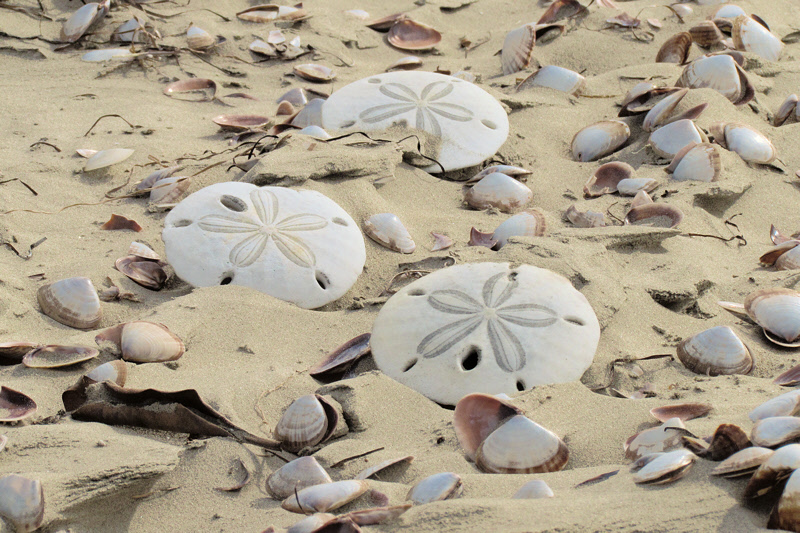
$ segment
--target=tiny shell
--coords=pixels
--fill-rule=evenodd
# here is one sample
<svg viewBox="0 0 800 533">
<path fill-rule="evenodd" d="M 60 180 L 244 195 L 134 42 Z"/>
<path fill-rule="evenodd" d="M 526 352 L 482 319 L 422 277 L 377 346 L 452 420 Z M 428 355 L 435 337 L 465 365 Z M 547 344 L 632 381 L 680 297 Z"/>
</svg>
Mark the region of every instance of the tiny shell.
<svg viewBox="0 0 800 533">
<path fill-rule="evenodd" d="M 135 151 L 131 149 L 114 148 L 114 149 L 101 150 L 88 159 L 84 167 L 84 171 L 87 172 L 104 168 L 117 164 L 129 158 Z"/>
<path fill-rule="evenodd" d="M 407 254 L 415 252 L 416 246 L 411 236 L 405 227 L 396 215 L 389 213 L 375 214 L 364 221 L 364 232 L 374 241 L 392 250 Z"/>
<path fill-rule="evenodd" d="M 443 500 L 457 498 L 463 489 L 463 485 L 461 477 L 454 473 L 448 472 L 443 472 L 432 475 L 420 481 L 410 490 L 406 497 L 407 500 L 411 500 L 415 505 L 420 505 Z"/>
<path fill-rule="evenodd" d="M 191 50 L 202 51 L 209 49 L 217 43 L 217 39 L 205 30 L 196 26 L 190 26 L 186 33 L 188 46 Z"/>
<path fill-rule="evenodd" d="M 319 64 L 302 64 L 294 67 L 293 71 L 295 75 L 308 81 L 324 83 L 332 81 L 336 76 L 332 69 Z"/>
<path fill-rule="evenodd" d="M 336 509 L 356 499 L 369 489 L 368 481 L 361 480 L 345 480 L 305 488 L 290 496 L 282 502 L 281 507 L 289 511 L 299 513 L 306 513 L 310 510 L 317 512 L 325 512 Z"/>
<path fill-rule="evenodd" d="M 543 213 L 539 210 L 534 208 L 514 215 L 503 222 L 496 228 L 491 237 L 496 243 L 492 248 L 498 250 L 507 244 L 509 238 L 517 236 L 543 236 L 547 229 L 547 224 Z"/>
<path fill-rule="evenodd" d="M 750 351 L 729 326 L 716 326 L 701 332 L 682 341 L 677 348 L 677 356 L 686 368 L 696 373 L 714 376 L 729 374 L 748 374 L 755 365 Z"/>
<path fill-rule="evenodd" d="M 43 313 L 65 325 L 80 329 L 91 329 L 99 324 L 102 314 L 98 295 L 90 279 L 85 277 L 75 277 L 61 280 L 40 287 L 37 293 L 38 301 Z"/>
<path fill-rule="evenodd" d="M 279 500 L 283 500 L 306 487 L 332 482 L 331 478 L 314 457 L 301 457 L 291 461 L 272 473 L 268 478 L 266 484 L 267 489 L 272 497 Z"/>
<path fill-rule="evenodd" d="M 47 345 L 32 350 L 25 355 L 22 362 L 26 367 L 37 368 L 58 368 L 78 364 L 94 358 L 99 355 L 98 349 L 78 346 Z"/>
<path fill-rule="evenodd" d="M 659 184 L 658 180 L 651 178 L 630 178 L 621 180 L 617 185 L 617 189 L 620 195 L 625 196 L 634 196 L 640 192 L 652 192 Z"/>
<path fill-rule="evenodd" d="M 688 450 L 682 449 L 670 452 L 666 452 L 657 456 L 632 476 L 633 481 L 638 484 L 661 484 L 676 481 L 685 475 L 694 463 L 697 456 Z"/>
<path fill-rule="evenodd" d="M 427 50 L 433 48 L 441 41 L 442 37 L 438 31 L 427 25 L 408 19 L 396 22 L 390 29 L 387 38 L 390 44 L 397 48 L 405 50 Z"/>
<path fill-rule="evenodd" d="M 569 207 L 565 213 L 566 218 L 576 227 L 581 228 L 604 227 L 606 223 L 604 214 L 599 212 L 588 210 L 584 212 L 578 210 L 574 204 Z"/>
<path fill-rule="evenodd" d="M 550 498 L 554 497 L 554 493 L 544 480 L 531 480 L 523 485 L 512 497 L 512 499 L 531 499 Z"/>
<path fill-rule="evenodd" d="M 788 118 L 796 113 L 798 101 L 798 96 L 795 94 L 790 94 L 782 104 L 775 114 L 773 121 L 773 126 L 780 126 L 785 123 Z"/>
<path fill-rule="evenodd" d="M 571 145 L 573 157 L 577 160 L 583 162 L 592 161 L 614 152 L 624 145 L 630 136 L 630 128 L 626 123 L 613 120 L 599 122 L 586 127 L 579 131 L 573 138 Z"/>
<path fill-rule="evenodd" d="M 20 392 L 5 386 L 0 386 L 0 422 L 16 422 L 27 418 L 36 413 L 37 405 L 33 399 L 26 395 Z"/>
<path fill-rule="evenodd" d="M 683 219 L 683 215 L 681 211 L 675 207 L 660 203 L 646 203 L 648 204 L 638 205 L 631 208 L 626 215 L 625 224 L 643 225 L 648 226 L 673 228 L 679 225 Z"/>
<path fill-rule="evenodd" d="M 44 516 L 44 496 L 42 484 L 39 480 L 30 479 L 14 474 L 10 474 L 0 478 L 0 516 L 12 523 L 17 533 L 23 533 L 32 532 L 39 529 L 42 524 Z"/>
<path fill-rule="evenodd" d="M 370 333 L 366 333 L 353 338 L 330 353 L 323 362 L 309 370 L 309 375 L 316 377 L 344 373 L 359 359 L 369 353 L 370 350 L 369 345 Z"/>
</svg>

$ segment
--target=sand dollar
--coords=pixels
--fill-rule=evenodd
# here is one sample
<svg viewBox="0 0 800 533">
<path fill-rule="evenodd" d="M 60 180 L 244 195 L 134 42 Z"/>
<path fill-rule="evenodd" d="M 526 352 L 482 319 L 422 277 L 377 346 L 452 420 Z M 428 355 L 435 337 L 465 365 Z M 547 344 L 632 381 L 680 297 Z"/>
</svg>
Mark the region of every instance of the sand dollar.
<svg viewBox="0 0 800 533">
<path fill-rule="evenodd" d="M 588 301 L 566 278 L 547 270 L 527 265 L 512 267 L 507 263 L 475 263 L 455 266 L 437 271 L 408 285 L 387 301 L 375 321 L 370 342 L 374 358 L 381 371 L 439 403 L 453 405 L 467 393 L 511 394 L 537 385 L 577 380 L 592 363 L 600 333 L 598 321 Z"/>
<path fill-rule="evenodd" d="M 163 234 L 167 258 L 178 276 L 194 286 L 201 287 L 232 283 L 250 287 L 305 308 L 317 308 L 342 296 L 356 281 L 365 263 L 365 246 L 362 234 L 353 219 L 335 202 L 316 191 L 298 191 L 281 187 L 259 187 L 247 183 L 225 182 L 206 187 L 184 199 L 166 216 Z"/>
<path fill-rule="evenodd" d="M 439 161 L 446 171 L 477 165 L 496 153 L 508 136 L 509 126 L 507 114 L 496 99 L 472 83 L 454 77 L 428 72 L 392 72 L 368 77 L 350 84 L 333 93 L 322 107 L 323 128 L 332 134 L 360 131 L 364 132 L 383 131 L 397 127 L 412 133 L 420 130 L 426 132 L 422 153 Z M 438 164 L 425 167 L 428 172 L 441 172 Z"/>
</svg>

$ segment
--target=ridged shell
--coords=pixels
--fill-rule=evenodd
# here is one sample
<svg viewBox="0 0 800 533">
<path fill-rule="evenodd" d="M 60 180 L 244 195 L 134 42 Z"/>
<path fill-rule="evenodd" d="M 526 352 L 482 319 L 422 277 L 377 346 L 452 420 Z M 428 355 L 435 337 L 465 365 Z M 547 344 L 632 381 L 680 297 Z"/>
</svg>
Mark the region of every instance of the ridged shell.
<svg viewBox="0 0 800 533">
<path fill-rule="evenodd" d="M 494 431 L 510 418 L 521 413 L 520 409 L 494 396 L 482 393 L 473 393 L 464 396 L 455 407 L 453 424 L 459 443 L 466 453 L 470 460 L 475 460 L 477 451 L 481 443 Z"/>
<path fill-rule="evenodd" d="M 583 190 L 586 197 L 596 197 L 607 194 L 612 194 L 617 191 L 617 186 L 620 181 L 631 178 L 635 175 L 635 171 L 633 167 L 627 163 L 619 161 L 613 161 L 602 165 L 594 171 L 585 185 Z"/>
<path fill-rule="evenodd" d="M 768 457 L 757 469 L 753 474 L 746 487 L 742 495 L 743 498 L 750 499 L 763 495 L 767 493 L 779 484 L 782 480 L 787 478 L 795 469 L 800 468 L 800 444 L 790 444 L 781 447 Z"/>
<path fill-rule="evenodd" d="M 715 461 L 721 461 L 742 450 L 751 446 L 751 443 L 747 435 L 742 428 L 734 424 L 721 424 L 715 431 L 708 446 L 703 449 L 702 452 L 696 451 L 701 457 Z"/>
<path fill-rule="evenodd" d="M 644 119 L 642 127 L 646 131 L 652 131 L 666 121 L 675 108 L 688 93 L 689 89 L 684 88 L 666 96 L 657 103 L 647 114 Z"/>
<path fill-rule="evenodd" d="M 62 26 L 60 37 L 63 42 L 74 42 L 80 39 L 91 26 L 105 16 L 109 8 L 103 3 L 88 3 L 79 8 Z"/>
<path fill-rule="evenodd" d="M 5 386 L 0 386 L 0 422 L 16 422 L 27 418 L 33 415 L 37 411 L 37 406 L 34 400 L 28 396 L 20 392 Z"/>
<path fill-rule="evenodd" d="M 713 21 L 708 20 L 706 21 L 702 21 L 688 30 L 694 43 L 703 48 L 710 48 L 720 44 L 724 39 L 725 37 L 717 26 Z"/>
<path fill-rule="evenodd" d="M 770 529 L 776 529 L 792 531 L 800 531 L 800 473 L 794 471 L 789 477 L 781 495 L 769 518 L 767 526 Z"/>
<path fill-rule="evenodd" d="M 306 513 L 310 511 L 323 512 L 334 510 L 356 499 L 369 489 L 368 481 L 358 480 L 344 480 L 305 488 L 290 496 L 282 502 L 281 507 L 289 511 L 297 513 Z"/>
<path fill-rule="evenodd" d="M 773 454 L 774 450 L 762 447 L 752 446 L 737 452 L 724 460 L 712 470 L 711 474 L 726 477 L 737 477 L 751 474 Z"/>
<path fill-rule="evenodd" d="M 794 390 L 766 401 L 751 411 L 748 416 L 754 423 L 762 419 L 779 416 L 794 416 L 800 409 L 800 390 Z"/>
<path fill-rule="evenodd" d="M 766 447 L 775 447 L 793 440 L 800 438 L 800 418 L 792 416 L 779 416 L 758 420 L 753 427 L 750 438 L 754 445 Z"/>
<path fill-rule="evenodd" d="M 692 143 L 703 143 L 709 140 L 702 131 L 696 126 L 692 120 L 682 119 L 670 123 L 655 130 L 649 137 L 649 144 L 657 155 L 671 160 L 685 147 Z"/>
<path fill-rule="evenodd" d="M 602 121 L 586 127 L 579 131 L 572 139 L 571 148 L 573 156 L 577 161 L 585 162 L 594 160 L 614 152 L 624 145 L 630 137 L 630 128 L 626 123 L 619 121 Z"/>
<path fill-rule="evenodd" d="M 291 461 L 272 473 L 268 478 L 266 484 L 267 489 L 272 497 L 279 500 L 284 500 L 298 491 L 311 486 L 332 482 L 331 477 L 313 456 L 299 458 Z"/>
<path fill-rule="evenodd" d="M 561 67 L 553 65 L 549 65 L 541 68 L 521 82 L 517 87 L 517 91 L 534 87 L 544 87 L 549 88 L 570 94 L 579 94 L 585 86 L 585 78 L 577 72 Z"/>
<path fill-rule="evenodd" d="M 0 516 L 12 523 L 17 533 L 28 533 L 36 530 L 42 525 L 44 514 L 44 497 L 43 488 L 40 481 L 30 479 L 14 474 L 10 474 L 0 478 Z"/>
<path fill-rule="evenodd" d="M 671 228 L 677 227 L 683 219 L 683 213 L 676 207 L 661 203 L 646 203 L 641 205 L 632 206 L 626 215 L 625 224 L 640 225 Z"/>
<path fill-rule="evenodd" d="M 690 33 L 686 32 L 681 32 L 674 35 L 664 42 L 658 52 L 655 61 L 659 63 L 673 63 L 681 65 L 687 61 L 692 42 L 692 37 Z"/>
<path fill-rule="evenodd" d="M 766 136 L 753 128 L 744 124 L 734 123 L 727 123 L 724 127 L 725 142 L 728 150 L 736 152 L 740 157 L 746 161 L 754 163 L 767 164 L 773 161 L 777 156 L 776 149 Z"/>
<path fill-rule="evenodd" d="M 90 279 L 85 277 L 75 277 L 61 280 L 43 286 L 38 289 L 37 296 L 42 312 L 60 323 L 79 329 L 91 329 L 99 324 L 102 314 L 98 295 Z"/>
<path fill-rule="evenodd" d="M 531 201 L 533 193 L 529 187 L 505 174 L 497 172 L 488 175 L 465 192 L 465 201 L 472 207 L 476 209 L 486 209 L 493 206 L 503 212 L 509 213 L 523 208 Z"/>
<path fill-rule="evenodd" d="M 443 472 L 432 475 L 418 482 L 407 494 L 406 499 L 412 501 L 415 505 L 419 505 L 458 497 L 462 490 L 463 485 L 461 477 L 454 473 L 448 472 Z"/>
<path fill-rule="evenodd" d="M 700 57 L 688 65 L 675 85 L 690 88 L 712 88 L 724 96 L 736 105 L 743 105 L 752 99 L 754 95 L 754 90 L 745 73 L 731 55 L 721 54 Z"/>
<path fill-rule="evenodd" d="M 501 58 L 502 70 L 504 75 L 512 74 L 526 68 L 530 65 L 532 54 L 536 38 L 535 25 L 531 23 L 517 28 L 509 32 L 506 36 L 502 47 Z"/>
<path fill-rule="evenodd" d="M 651 178 L 628 178 L 620 181 L 617 185 L 617 190 L 621 196 L 634 196 L 643 191 L 646 192 L 650 192 L 657 188 L 659 184 L 658 180 Z"/>
<path fill-rule="evenodd" d="M 698 457 L 689 450 L 681 449 L 670 452 L 663 453 L 649 462 L 631 477 L 636 484 L 661 484 L 676 481 L 685 475 Z"/>
<path fill-rule="evenodd" d="M 294 401 L 285 411 L 274 429 L 274 437 L 282 443 L 282 447 L 291 452 L 295 453 L 307 447 L 316 445 L 330 438 L 338 421 L 338 413 L 320 395 L 305 395 Z M 316 509 L 322 513 L 326 510 Z"/>
<path fill-rule="evenodd" d="M 539 210 L 534 208 L 514 215 L 503 222 L 496 228 L 491 237 L 496 243 L 493 248 L 498 250 L 507 244 L 508 238 L 516 236 L 542 236 L 546 233 L 547 226 L 544 214 Z"/>
<path fill-rule="evenodd" d="M 658 407 L 650 410 L 650 414 L 662 423 L 672 418 L 677 418 L 684 422 L 690 420 L 701 417 L 707 414 L 712 410 L 712 406 L 708 404 L 698 403 L 684 403 Z"/>
<path fill-rule="evenodd" d="M 25 366 L 33 368 L 58 368 L 78 364 L 94 358 L 99 355 L 99 351 L 94 348 L 75 346 L 47 345 L 32 350 L 26 354 L 22 361 Z"/>
<path fill-rule="evenodd" d="M 163 325 L 144 321 L 137 321 L 124 324 L 121 331 L 119 346 L 124 360 L 138 363 L 161 362 L 176 360 L 182 356 L 185 350 L 183 342 Z"/>
<path fill-rule="evenodd" d="M 641 431 L 632 436 L 623 444 L 623 448 L 628 459 L 633 460 L 637 460 L 646 455 L 654 453 L 660 453 L 671 449 L 681 444 L 682 431 L 685 427 L 681 419 L 676 417 L 666 420 L 662 425 Z"/>
<path fill-rule="evenodd" d="M 363 222 L 364 233 L 374 241 L 389 249 L 406 254 L 412 253 L 416 250 L 416 245 L 408 231 L 396 215 L 389 213 L 374 214 Z"/>
<path fill-rule="evenodd" d="M 672 179 L 679 181 L 691 180 L 696 181 L 710 182 L 718 180 L 723 168 L 720 153 L 716 145 L 709 143 L 691 143 L 677 153 L 665 171 L 672 174 Z"/>
<path fill-rule="evenodd" d="M 512 499 L 537 499 L 554 497 L 554 493 L 544 480 L 531 480 L 523 485 L 512 497 Z"/>
<path fill-rule="evenodd" d="M 441 41 L 442 37 L 438 31 L 427 25 L 408 19 L 399 21 L 390 28 L 387 38 L 388 42 L 395 47 L 404 50 L 428 50 L 434 47 Z"/>
<path fill-rule="evenodd" d="M 796 346 L 800 337 L 800 293 L 789 289 L 775 288 L 777 289 L 762 289 L 747 296 L 744 303 L 745 310 L 752 319 L 763 328 L 766 336 L 771 341 L 784 346 Z"/>
<path fill-rule="evenodd" d="M 190 26 L 186 33 L 188 47 L 193 50 L 202 51 L 209 49 L 216 44 L 217 39 L 209 33 L 201 28 L 194 26 Z"/>
<path fill-rule="evenodd" d="M 131 149 L 115 148 L 113 149 L 101 150 L 88 159 L 84 167 L 85 172 L 93 171 L 117 164 L 129 158 L 135 151 Z"/>
<path fill-rule="evenodd" d="M 759 22 L 745 15 L 740 15 L 734 19 L 731 34 L 734 44 L 738 50 L 750 52 L 770 61 L 778 61 L 784 46 L 781 40 L 773 34 Z"/>
<path fill-rule="evenodd" d="M 554 472 L 562 469 L 568 461 L 569 453 L 566 445 L 558 436 L 524 416 L 516 415 L 504 423 L 481 443 L 476 453 L 476 465 L 481 471 L 489 473 L 531 473 Z"/>
<path fill-rule="evenodd" d="M 694 335 L 682 341 L 677 348 L 677 356 L 686 368 L 696 373 L 710 376 L 733 374 L 747 374 L 753 369 L 754 362 L 750 351 L 729 326 L 716 326 Z"/>
</svg>

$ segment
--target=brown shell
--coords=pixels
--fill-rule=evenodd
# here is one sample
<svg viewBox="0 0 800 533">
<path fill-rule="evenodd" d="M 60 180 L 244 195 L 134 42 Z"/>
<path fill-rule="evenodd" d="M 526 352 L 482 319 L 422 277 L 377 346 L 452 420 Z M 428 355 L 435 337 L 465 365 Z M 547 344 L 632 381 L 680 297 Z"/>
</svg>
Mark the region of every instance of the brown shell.
<svg viewBox="0 0 800 533">
<path fill-rule="evenodd" d="M 721 461 L 728 458 L 735 453 L 752 445 L 747 435 L 741 427 L 733 424 L 721 424 L 715 431 L 709 446 L 700 456 L 715 461 Z"/>
<path fill-rule="evenodd" d="M 672 36 L 663 43 L 656 56 L 655 62 L 674 63 L 682 65 L 687 62 L 693 40 L 692 35 L 688 32 L 681 32 Z"/>
<path fill-rule="evenodd" d="M 587 11 L 587 8 L 582 5 L 576 0 L 555 0 L 540 18 L 537 22 L 537 24 L 548 24 L 562 19 L 575 17 L 575 16 Z"/>
<path fill-rule="evenodd" d="M 695 403 L 683 403 L 679 404 L 668 405 L 651 409 L 649 413 L 662 423 L 672 418 L 678 418 L 684 422 L 690 420 L 704 416 L 712 410 L 711 404 Z"/>
<path fill-rule="evenodd" d="M 375 20 L 365 25 L 369 28 L 381 32 L 388 32 L 394 24 L 407 19 L 407 15 L 404 13 L 396 13 Z"/>
<path fill-rule="evenodd" d="M 491 433 L 511 417 L 523 413 L 520 409 L 494 396 L 481 393 L 475 393 L 464 396 L 455 406 L 453 425 L 459 442 L 469 458 L 474 461 L 479 446 Z"/>
<path fill-rule="evenodd" d="M 75 346 L 47 345 L 32 350 L 25 355 L 22 362 L 26 367 L 37 368 L 56 368 L 74 365 L 93 359 L 99 355 L 99 351 L 94 348 Z"/>
<path fill-rule="evenodd" d="M 405 19 L 394 24 L 389 31 L 387 39 L 390 44 L 397 48 L 405 50 L 426 50 L 435 47 L 442 39 L 441 33 L 429 26 L 409 19 Z"/>
<path fill-rule="evenodd" d="M 558 436 L 522 415 L 515 415 L 510 418 L 483 440 L 477 451 L 475 461 L 476 465 L 481 471 L 489 473 L 534 473 L 555 472 L 560 470 L 568 463 L 569 453 L 567 446 Z"/>
<path fill-rule="evenodd" d="M 631 208 L 627 214 L 625 220 L 625 224 L 636 225 L 642 225 L 672 228 L 678 226 L 683 219 L 683 214 L 678 208 L 661 203 L 650 203 Z"/>
<path fill-rule="evenodd" d="M 184 80 L 180 80 L 170 84 L 164 88 L 163 92 L 167 96 L 173 97 L 179 94 L 192 93 L 200 93 L 202 97 L 201 101 L 208 101 L 213 100 L 216 92 L 216 84 L 213 80 L 200 78 L 192 78 Z"/>
<path fill-rule="evenodd" d="M 718 45 L 724 40 L 724 36 L 716 24 L 712 21 L 707 20 L 701 22 L 689 29 L 692 38 L 695 43 L 704 48 L 709 48 Z"/>
<path fill-rule="evenodd" d="M 22 363 L 23 356 L 39 345 L 35 343 L 15 341 L 0 343 L 0 365 L 10 365 Z"/>
<path fill-rule="evenodd" d="M 370 333 L 365 333 L 348 341 L 334 350 L 318 365 L 309 370 L 309 374 L 314 377 L 320 377 L 341 374 L 347 371 L 356 361 L 370 352 L 369 342 L 371 335 Z"/>
<path fill-rule="evenodd" d="M 37 292 L 37 299 L 43 313 L 65 325 L 80 329 L 91 329 L 98 325 L 102 316 L 99 297 L 90 279 L 85 277 L 75 277 L 60 280 L 40 287 Z"/>
<path fill-rule="evenodd" d="M 5 386 L 0 386 L 0 422 L 16 422 L 27 418 L 33 415 L 37 411 L 37 406 L 34 400 L 26 395 L 20 392 Z"/>
<path fill-rule="evenodd" d="M 168 275 L 162 266 L 158 262 L 147 260 L 141 260 L 138 256 L 129 255 L 116 260 L 115 265 L 116 269 L 132 280 L 144 287 L 154 290 L 160 290 L 165 284 L 168 279 Z"/>
<path fill-rule="evenodd" d="M 294 67 L 293 71 L 295 75 L 303 79 L 314 82 L 323 83 L 332 81 L 336 76 L 332 69 L 319 64 L 302 64 Z"/>
<path fill-rule="evenodd" d="M 619 161 L 613 161 L 602 165 L 595 170 L 584 187 L 584 193 L 586 197 L 597 197 L 607 194 L 611 194 L 617 191 L 617 184 L 624 179 L 629 179 L 633 177 L 635 173 L 634 168 L 627 163 Z"/>
<path fill-rule="evenodd" d="M 266 127 L 271 121 L 269 117 L 257 115 L 235 115 L 223 114 L 212 118 L 212 121 L 224 130 L 239 131 L 243 131 Z"/>
</svg>

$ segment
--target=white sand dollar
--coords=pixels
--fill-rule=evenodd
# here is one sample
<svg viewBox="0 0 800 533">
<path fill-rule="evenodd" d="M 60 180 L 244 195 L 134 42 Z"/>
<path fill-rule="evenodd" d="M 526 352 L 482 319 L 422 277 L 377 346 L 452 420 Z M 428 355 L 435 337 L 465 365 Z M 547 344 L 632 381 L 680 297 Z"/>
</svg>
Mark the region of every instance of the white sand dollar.
<svg viewBox="0 0 800 533">
<path fill-rule="evenodd" d="M 226 182 L 209 186 L 194 193 L 179 203 L 166 218 L 162 236 L 165 243 L 167 259 L 179 277 L 195 286 L 202 287 L 231 283 L 250 287 L 305 308 L 317 308 L 342 296 L 354 283 L 362 271 L 366 257 L 363 237 L 356 223 L 341 207 L 317 191 L 298 191 L 281 187 L 259 187 L 246 183 Z"/>
<path fill-rule="evenodd" d="M 396 126 L 412 133 L 421 130 L 430 134 L 425 140 L 422 153 L 439 161 L 447 171 L 476 165 L 495 154 L 508 137 L 509 127 L 507 114 L 495 98 L 472 83 L 454 77 L 428 72 L 393 72 L 371 76 L 352 83 L 333 93 L 322 107 L 323 128 L 333 135 L 356 131 L 370 132 L 387 130 Z M 424 169 L 429 172 L 441 172 L 438 165 L 433 164 Z"/>
<path fill-rule="evenodd" d="M 577 380 L 592 363 L 600 333 L 598 321 L 586 298 L 564 277 L 547 270 L 527 265 L 512 267 L 507 263 L 475 263 L 455 266 L 435 272 L 405 287 L 387 301 L 375 321 L 370 342 L 374 359 L 381 371 L 439 403 L 454 405 L 465 395 L 474 392 L 511 394 L 537 385 Z"/>
</svg>

